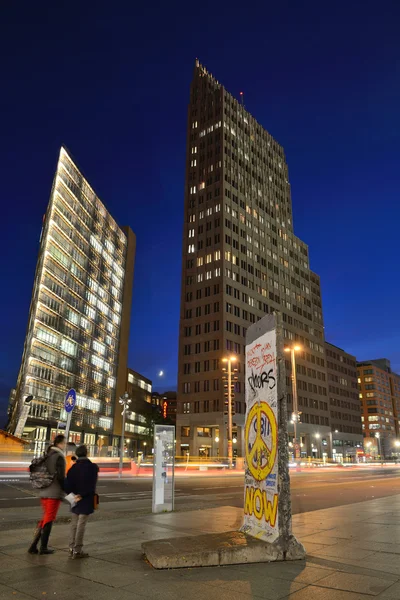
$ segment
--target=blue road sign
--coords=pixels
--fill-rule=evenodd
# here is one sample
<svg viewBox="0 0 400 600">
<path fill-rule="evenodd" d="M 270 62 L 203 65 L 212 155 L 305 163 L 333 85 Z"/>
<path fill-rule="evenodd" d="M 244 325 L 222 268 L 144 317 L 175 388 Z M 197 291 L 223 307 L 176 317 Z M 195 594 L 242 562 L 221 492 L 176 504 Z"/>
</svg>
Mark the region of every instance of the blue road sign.
<svg viewBox="0 0 400 600">
<path fill-rule="evenodd" d="M 74 408 L 76 403 L 76 393 L 75 389 L 71 389 L 67 392 L 64 403 L 64 407 L 67 413 L 71 413 Z"/>
</svg>

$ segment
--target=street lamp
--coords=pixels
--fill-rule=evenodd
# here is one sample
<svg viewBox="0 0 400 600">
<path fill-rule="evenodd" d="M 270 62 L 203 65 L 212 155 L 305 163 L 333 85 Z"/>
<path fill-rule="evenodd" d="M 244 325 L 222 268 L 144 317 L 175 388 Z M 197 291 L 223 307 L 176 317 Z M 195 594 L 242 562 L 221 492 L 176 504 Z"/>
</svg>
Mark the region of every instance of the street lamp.
<svg viewBox="0 0 400 600">
<path fill-rule="evenodd" d="M 121 440 L 120 449 L 119 472 L 119 478 L 123 477 L 122 476 L 123 465 L 124 449 L 124 435 L 125 431 L 126 411 L 131 403 L 128 392 L 125 392 L 122 397 L 119 398 L 119 403 L 123 406 L 122 417 L 123 417 L 122 422 L 122 427 Z"/>
<path fill-rule="evenodd" d="M 302 350 L 301 346 L 295 345 L 291 347 L 285 347 L 283 351 L 291 353 L 292 379 L 293 408 L 292 419 L 294 427 L 294 455 L 295 459 L 300 458 L 299 453 L 299 448 L 297 442 L 297 424 L 299 420 L 298 402 L 297 387 L 296 366 L 296 362 L 295 353 Z"/>
<path fill-rule="evenodd" d="M 319 458 L 319 446 L 318 441 L 320 438 L 321 437 L 319 433 L 315 433 L 314 435 L 317 441 L 316 444 L 317 454 L 317 458 Z M 322 456 L 322 451 L 321 454 Z"/>
<path fill-rule="evenodd" d="M 215 443 L 218 443 L 219 442 L 219 438 L 217 435 L 215 438 Z"/>
<path fill-rule="evenodd" d="M 222 362 L 227 363 L 228 371 L 228 465 L 231 470 L 233 463 L 233 458 L 232 435 L 232 364 L 237 360 L 235 356 L 230 356 L 232 357 L 222 359 Z"/>
<path fill-rule="evenodd" d="M 376 432 L 375 437 L 377 438 L 378 442 L 378 450 L 381 461 L 382 459 L 381 449 L 380 438 L 380 432 Z"/>
</svg>

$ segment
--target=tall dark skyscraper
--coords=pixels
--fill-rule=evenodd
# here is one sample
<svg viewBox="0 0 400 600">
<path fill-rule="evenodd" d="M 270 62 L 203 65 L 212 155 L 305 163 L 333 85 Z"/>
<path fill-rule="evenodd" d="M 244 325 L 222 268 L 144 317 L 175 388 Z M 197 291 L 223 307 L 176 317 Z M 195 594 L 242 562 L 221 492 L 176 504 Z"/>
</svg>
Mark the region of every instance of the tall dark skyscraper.
<svg viewBox="0 0 400 600">
<path fill-rule="evenodd" d="M 70 434 L 70 440 L 87 444 L 92 452 L 101 447 L 114 448 L 117 454 L 122 423 L 117 398 L 125 391 L 127 372 L 127 358 L 135 251 L 135 235 L 128 227 L 120 228 L 76 166 L 65 149 L 61 149 L 50 198 L 44 221 L 22 360 L 16 388 L 10 408 L 10 430 L 31 440 L 35 451 L 43 451 L 46 440 L 53 439 L 66 417 L 63 405 L 66 392 L 71 388 L 76 388 L 77 404 L 73 412 Z M 33 395 L 28 416 L 24 409 L 25 399 Z"/>
<path fill-rule="evenodd" d="M 298 344 L 302 349 L 297 354 L 297 377 L 299 406 L 301 423 L 298 428 L 303 456 L 311 456 L 313 445 L 318 456 L 331 455 L 332 444 L 322 309 L 319 276 L 310 270 L 308 246 L 294 234 L 288 169 L 283 149 L 243 106 L 203 66 L 196 62 L 190 93 L 188 116 L 184 219 L 178 386 L 177 453 L 205 456 L 227 456 L 227 433 L 222 375 L 222 359 L 235 354 L 240 376 L 235 386 L 234 453 L 243 456 L 243 430 L 245 410 L 244 385 L 244 348 L 246 328 L 268 312 L 281 311 L 287 345 Z M 287 360 L 288 411 L 292 413 L 291 365 Z M 289 424 L 289 433 L 293 438 L 293 425 Z"/>
</svg>

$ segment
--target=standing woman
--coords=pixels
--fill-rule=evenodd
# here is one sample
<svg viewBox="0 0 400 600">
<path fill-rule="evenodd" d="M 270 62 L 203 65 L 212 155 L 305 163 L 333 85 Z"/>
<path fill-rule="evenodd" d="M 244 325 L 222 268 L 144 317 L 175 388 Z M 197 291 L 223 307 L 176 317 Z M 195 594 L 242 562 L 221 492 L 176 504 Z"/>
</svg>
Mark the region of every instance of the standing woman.
<svg viewBox="0 0 400 600">
<path fill-rule="evenodd" d="M 32 554 L 51 554 L 55 551 L 48 548 L 48 544 L 53 522 L 56 518 L 60 504 L 65 495 L 64 488 L 64 484 L 66 468 L 66 460 L 64 454 L 66 446 L 66 439 L 64 435 L 57 435 L 54 440 L 54 443 L 48 448 L 46 460 L 46 466 L 50 474 L 54 476 L 52 483 L 47 487 L 39 491 L 39 495 L 43 513 L 42 518 L 37 527 L 34 538 L 28 552 Z M 40 550 L 38 551 L 37 546 L 40 539 Z"/>
</svg>

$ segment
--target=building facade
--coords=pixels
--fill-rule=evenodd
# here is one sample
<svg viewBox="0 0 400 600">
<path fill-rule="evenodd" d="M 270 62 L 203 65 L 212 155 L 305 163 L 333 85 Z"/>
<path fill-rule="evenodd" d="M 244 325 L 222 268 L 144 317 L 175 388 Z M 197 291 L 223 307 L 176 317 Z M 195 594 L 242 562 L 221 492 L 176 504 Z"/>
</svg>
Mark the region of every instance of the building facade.
<svg viewBox="0 0 400 600">
<path fill-rule="evenodd" d="M 129 455 L 133 457 L 137 456 L 139 452 L 143 452 L 148 442 L 149 434 L 149 428 L 152 411 L 152 381 L 132 369 L 128 368 L 125 389 L 128 393 L 131 400 L 130 410 L 127 410 L 125 426 L 125 440 L 126 450 Z M 118 410 L 121 414 L 121 405 Z M 114 432 L 118 436 L 118 430 Z"/>
<path fill-rule="evenodd" d="M 109 454 L 118 453 L 119 436 L 115 430 L 115 403 L 125 387 L 135 248 L 135 236 L 128 227 L 119 227 L 72 160 L 65 148 L 61 148 L 49 203 L 44 219 L 22 360 L 15 392 L 10 409 L 9 431 L 18 430 L 33 443 L 35 452 L 42 451 L 46 443 L 65 427 L 64 397 L 71 387 L 77 392 L 77 403 L 72 415 L 70 440 L 87 444 L 92 454 L 106 448 Z M 28 417 L 23 417 L 25 398 L 32 396 Z"/>
<path fill-rule="evenodd" d="M 362 427 L 364 435 L 364 446 L 366 454 L 373 456 L 383 455 L 388 457 L 399 453 L 400 405 L 400 375 L 392 371 L 390 361 L 386 359 L 376 359 L 357 363 L 358 373 L 359 396 L 362 409 Z"/>
<path fill-rule="evenodd" d="M 329 404 L 330 408 L 332 433 L 332 449 L 333 459 L 339 462 L 356 462 L 363 453 L 363 437 L 359 396 L 358 391 L 356 358 L 330 343 L 325 342 L 326 358 L 328 377 Z"/>
<path fill-rule="evenodd" d="M 239 381 L 235 382 L 234 455 L 243 455 L 245 405 L 244 390 L 244 359 L 246 328 L 267 313 L 279 311 L 282 316 L 287 345 L 300 344 L 302 351 L 297 354 L 297 374 L 299 409 L 302 413 L 298 433 L 301 438 L 302 456 L 312 456 L 313 438 L 320 440 L 317 456 L 331 456 L 331 434 L 322 309 L 319 276 L 310 270 L 308 246 L 294 234 L 290 185 L 284 150 L 239 102 L 196 60 L 190 92 L 188 114 L 182 269 L 177 417 L 177 455 L 188 451 L 193 455 L 227 457 L 227 433 L 222 376 L 222 358 L 235 355 Z M 292 411 L 292 402 L 290 361 L 286 361 L 289 415 Z M 293 425 L 289 424 L 289 433 L 293 437 Z"/>
<path fill-rule="evenodd" d="M 157 392 L 153 392 L 152 397 L 152 401 L 153 405 L 159 407 L 162 415 L 163 419 L 167 419 L 170 424 L 176 424 L 177 404 L 177 393 L 174 391 L 169 391 L 162 394 Z"/>
</svg>

